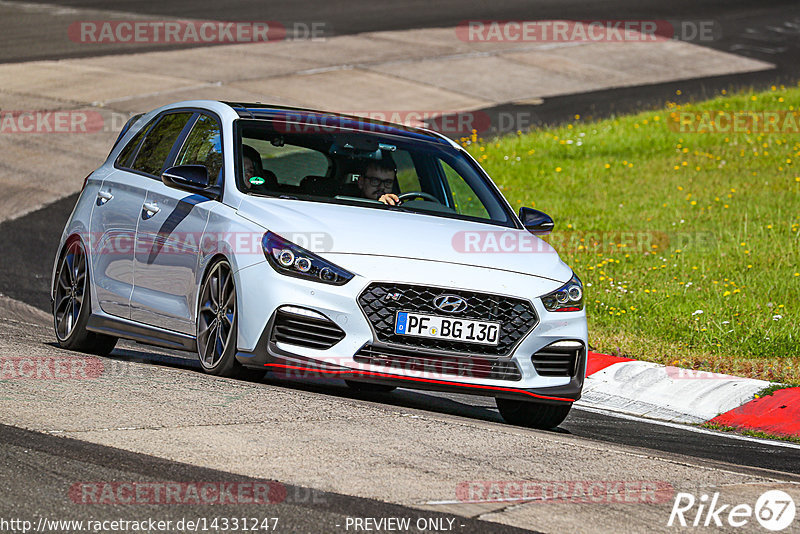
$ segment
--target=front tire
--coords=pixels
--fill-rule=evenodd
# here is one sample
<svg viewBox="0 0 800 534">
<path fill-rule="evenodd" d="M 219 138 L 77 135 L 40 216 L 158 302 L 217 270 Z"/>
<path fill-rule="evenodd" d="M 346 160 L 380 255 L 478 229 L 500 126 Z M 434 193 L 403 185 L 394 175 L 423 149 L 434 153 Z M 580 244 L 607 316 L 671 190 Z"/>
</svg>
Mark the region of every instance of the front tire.
<svg viewBox="0 0 800 534">
<path fill-rule="evenodd" d="M 506 422 L 514 425 L 540 429 L 552 429 L 557 427 L 565 420 L 571 409 L 573 403 L 548 404 L 501 398 L 496 398 L 496 403 L 501 415 Z"/>
<path fill-rule="evenodd" d="M 87 256 L 82 242 L 76 238 L 68 242 L 63 250 L 54 282 L 53 295 L 53 313 L 55 333 L 60 347 L 70 350 L 105 356 L 111 353 L 117 342 L 116 337 L 88 331 L 86 327 L 91 311 L 91 292 Z"/>
<path fill-rule="evenodd" d="M 219 260 L 210 267 L 201 286 L 197 322 L 197 348 L 202 369 L 205 373 L 217 376 L 256 379 L 263 377 L 265 371 L 245 369 L 236 359 L 238 317 L 237 310 L 235 281 L 230 264 L 225 260 Z"/>
</svg>

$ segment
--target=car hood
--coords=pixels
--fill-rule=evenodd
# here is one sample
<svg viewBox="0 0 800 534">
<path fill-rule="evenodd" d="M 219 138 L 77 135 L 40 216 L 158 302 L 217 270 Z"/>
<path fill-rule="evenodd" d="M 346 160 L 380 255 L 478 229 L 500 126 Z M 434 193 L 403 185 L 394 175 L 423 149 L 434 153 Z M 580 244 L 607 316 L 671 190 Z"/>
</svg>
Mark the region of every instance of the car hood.
<svg viewBox="0 0 800 534">
<path fill-rule="evenodd" d="M 239 215 L 323 257 L 328 253 L 366 255 L 416 259 L 488 268 L 539 277 L 560 282 L 568 282 L 573 272 L 559 257 L 556 251 L 544 241 L 524 230 L 434 216 L 382 209 L 295 200 L 247 196 L 238 207 Z"/>
</svg>

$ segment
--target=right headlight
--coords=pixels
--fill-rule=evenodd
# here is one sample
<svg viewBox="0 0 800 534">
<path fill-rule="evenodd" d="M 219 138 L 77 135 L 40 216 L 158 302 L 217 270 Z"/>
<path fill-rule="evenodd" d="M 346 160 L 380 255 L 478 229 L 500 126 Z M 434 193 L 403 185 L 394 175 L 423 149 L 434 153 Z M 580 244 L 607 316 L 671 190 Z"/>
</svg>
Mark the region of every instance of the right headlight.
<svg viewBox="0 0 800 534">
<path fill-rule="evenodd" d="M 550 294 L 541 297 L 543 304 L 548 311 L 555 312 L 581 311 L 584 307 L 583 296 L 583 285 L 579 278 L 573 273 L 572 279 L 563 286 Z"/>
<path fill-rule="evenodd" d="M 343 285 L 353 278 L 353 274 L 305 249 L 271 232 L 267 232 L 262 239 L 262 245 L 265 256 L 272 267 L 279 273 L 295 277 L 333 285 Z"/>
</svg>

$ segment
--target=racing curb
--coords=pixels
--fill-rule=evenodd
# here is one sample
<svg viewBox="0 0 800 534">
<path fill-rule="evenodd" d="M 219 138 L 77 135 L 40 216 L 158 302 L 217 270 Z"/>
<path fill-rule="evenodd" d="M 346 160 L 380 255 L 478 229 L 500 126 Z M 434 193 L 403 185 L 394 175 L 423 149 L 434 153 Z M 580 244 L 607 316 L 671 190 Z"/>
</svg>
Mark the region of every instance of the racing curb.
<svg viewBox="0 0 800 534">
<path fill-rule="evenodd" d="M 708 423 L 784 436 L 800 436 L 800 386 L 781 389 L 767 396 L 757 397 L 757 393 L 773 384 L 767 381 L 668 366 L 621 357 L 589 352 L 586 379 L 581 400 L 575 405 L 595 408 L 673 422 L 697 424 Z"/>
</svg>

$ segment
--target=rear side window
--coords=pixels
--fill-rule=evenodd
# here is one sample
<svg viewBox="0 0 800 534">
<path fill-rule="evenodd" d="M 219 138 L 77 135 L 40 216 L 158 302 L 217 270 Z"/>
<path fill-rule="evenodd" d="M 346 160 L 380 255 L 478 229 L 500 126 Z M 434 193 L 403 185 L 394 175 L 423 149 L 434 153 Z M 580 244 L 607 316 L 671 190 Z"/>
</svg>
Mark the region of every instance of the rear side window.
<svg viewBox="0 0 800 534">
<path fill-rule="evenodd" d="M 166 114 L 147 134 L 130 168 L 134 170 L 156 176 L 160 174 L 166 160 L 170 153 L 175 142 L 188 121 L 193 116 L 191 112 Z"/>
<path fill-rule="evenodd" d="M 136 122 L 145 114 L 140 113 L 139 114 L 132 116 L 126 123 L 121 130 L 112 148 L 112 151 L 119 143 L 125 135 Z"/>
<path fill-rule="evenodd" d="M 136 150 L 139 146 L 142 139 L 150 127 L 153 121 L 144 126 L 122 150 L 116 161 L 117 165 L 123 167 L 129 167 L 132 159 L 136 152 Z"/>
<path fill-rule="evenodd" d="M 201 115 L 195 123 L 185 141 L 176 160 L 176 165 L 204 165 L 208 170 L 208 175 L 212 182 L 219 179 L 223 163 L 221 142 L 220 127 L 219 123 L 211 117 L 206 115 Z"/>
</svg>

